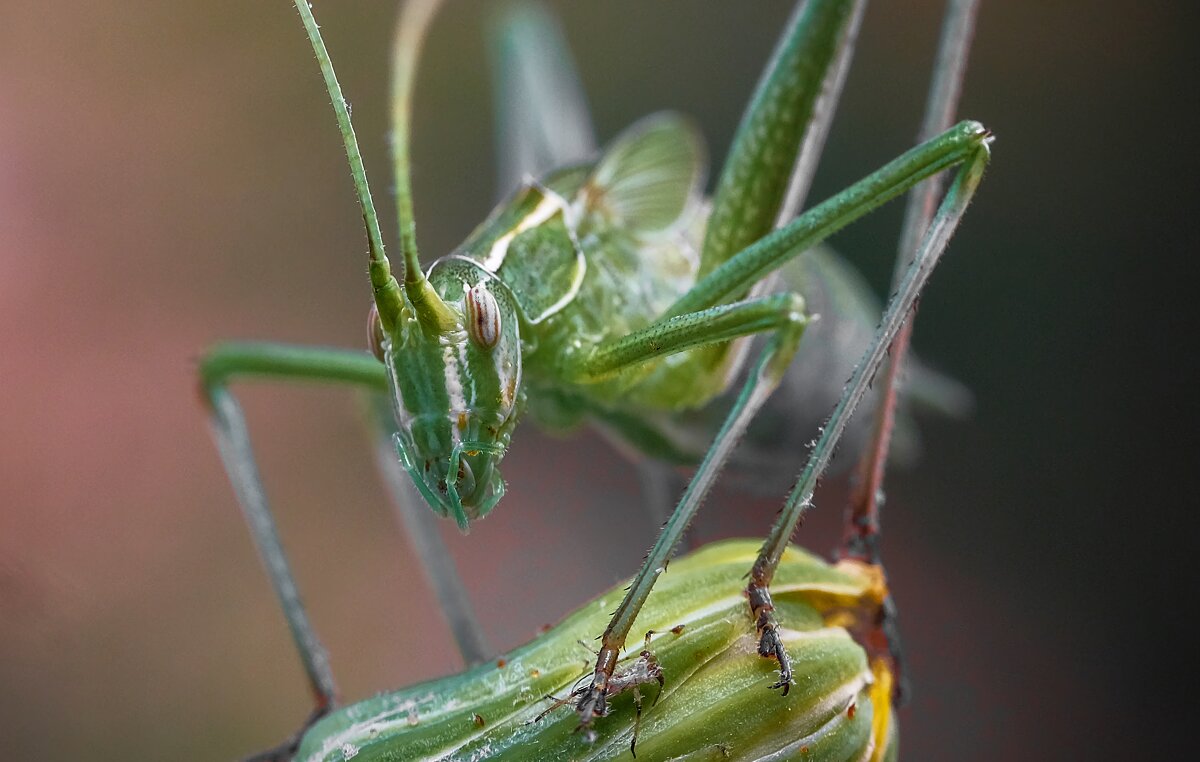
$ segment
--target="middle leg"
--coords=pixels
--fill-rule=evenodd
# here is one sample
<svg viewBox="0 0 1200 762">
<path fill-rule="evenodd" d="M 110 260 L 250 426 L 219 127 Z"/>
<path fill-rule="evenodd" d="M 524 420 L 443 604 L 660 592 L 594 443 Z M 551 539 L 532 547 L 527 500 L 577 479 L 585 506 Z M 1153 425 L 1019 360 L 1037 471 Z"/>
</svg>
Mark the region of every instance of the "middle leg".
<svg viewBox="0 0 1200 762">
<path fill-rule="evenodd" d="M 729 306 L 726 310 L 746 309 L 764 303 L 776 302 L 775 333 L 764 349 L 734 405 L 674 511 L 666 523 L 601 638 L 602 643 L 590 684 L 581 690 L 576 706 L 582 727 L 589 727 L 594 720 L 607 714 L 607 699 L 619 686 L 613 684 L 613 675 L 632 626 L 659 575 L 664 571 L 672 554 L 727 459 L 740 440 L 751 420 L 782 379 L 798 346 L 806 321 L 796 309 L 798 298 L 782 294 L 788 298 L 785 302 L 773 297 Z M 691 329 L 699 336 L 693 336 L 688 346 L 699 345 L 704 331 L 698 323 Z M 708 334 L 719 339 L 727 338 L 724 327 L 716 327 Z M 640 342 L 630 342 L 630 348 L 640 346 Z M 618 353 L 601 357 L 616 357 Z"/>
</svg>

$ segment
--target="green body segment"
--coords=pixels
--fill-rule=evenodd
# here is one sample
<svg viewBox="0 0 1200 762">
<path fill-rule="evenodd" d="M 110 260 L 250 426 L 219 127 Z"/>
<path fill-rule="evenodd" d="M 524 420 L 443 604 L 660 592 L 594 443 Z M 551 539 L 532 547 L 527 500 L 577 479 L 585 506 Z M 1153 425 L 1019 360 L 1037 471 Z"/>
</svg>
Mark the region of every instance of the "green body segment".
<svg viewBox="0 0 1200 762">
<path fill-rule="evenodd" d="M 640 687 L 646 699 L 636 742 L 639 759 L 707 758 L 730 760 L 778 759 L 835 760 L 882 759 L 896 747 L 892 727 L 873 728 L 875 713 L 871 671 L 864 651 L 836 621 L 850 612 L 869 616 L 878 596 L 871 577 L 856 567 L 833 567 L 799 550 L 788 551 L 777 578 L 776 601 L 792 629 L 786 634 L 797 656 L 798 686 L 783 700 L 762 691 L 775 678 L 771 664 L 757 656 L 753 637 L 746 630 L 741 578 L 758 548 L 757 542 L 739 540 L 719 543 L 673 562 L 638 620 L 656 632 L 648 645 L 666 675 L 662 696 L 651 707 L 658 684 Z M 623 591 L 621 584 L 575 612 L 550 631 L 496 661 L 461 674 L 375 697 L 336 711 L 309 730 L 295 759 L 312 761 L 521 759 L 538 760 L 596 760 L 629 758 L 635 713 L 631 694 L 615 697 L 609 719 L 597 727 L 594 743 L 576 731 L 578 718 L 565 706 L 532 723 L 548 706 L 545 694 L 565 695 L 584 669 L 588 655 L 576 641 L 593 636 Z M 628 653 L 635 659 L 642 644 Z"/>
</svg>

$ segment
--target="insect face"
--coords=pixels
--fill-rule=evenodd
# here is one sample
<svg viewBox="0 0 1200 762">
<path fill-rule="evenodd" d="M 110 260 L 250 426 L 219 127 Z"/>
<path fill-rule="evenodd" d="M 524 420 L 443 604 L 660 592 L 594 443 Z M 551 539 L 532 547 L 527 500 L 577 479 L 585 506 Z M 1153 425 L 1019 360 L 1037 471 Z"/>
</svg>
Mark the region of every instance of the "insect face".
<svg viewBox="0 0 1200 762">
<path fill-rule="evenodd" d="M 410 315 L 399 321 L 392 336 L 384 344 L 384 357 L 392 382 L 398 431 L 397 446 L 400 458 L 427 502 L 441 515 L 453 518 L 464 531 L 470 520 L 485 516 L 505 492 L 498 466 L 508 445 L 522 400 L 520 338 L 516 312 L 506 288 L 478 265 L 463 259 L 445 258 L 429 274 L 430 282 L 454 317 L 450 324 L 434 327 Z"/>
</svg>

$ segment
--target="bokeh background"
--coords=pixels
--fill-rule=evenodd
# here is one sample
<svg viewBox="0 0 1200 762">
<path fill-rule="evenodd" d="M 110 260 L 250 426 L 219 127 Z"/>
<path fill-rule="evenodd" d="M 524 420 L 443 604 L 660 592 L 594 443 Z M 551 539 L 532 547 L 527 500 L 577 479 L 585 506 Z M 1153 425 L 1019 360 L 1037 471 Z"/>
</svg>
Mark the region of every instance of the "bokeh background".
<svg viewBox="0 0 1200 762">
<path fill-rule="evenodd" d="M 277 742 L 309 709 L 301 670 L 211 443 L 194 389 L 194 359 L 211 341 L 232 336 L 362 347 L 366 303 L 360 224 L 332 117 L 308 45 L 289 2 L 3 2 L 0 6 L 0 745 L 3 759 L 231 759 Z M 885 549 L 912 663 L 915 698 L 900 716 L 908 759 L 1147 759 L 1165 756 L 1189 739 L 1187 673 L 1196 653 L 1178 624 L 1194 603 L 1194 376 L 1190 378 L 1196 153 L 1195 25 L 1188 4 L 1163 0 L 1098 9 L 1093 3 L 1011 0 L 984 4 L 962 111 L 996 130 L 993 169 L 922 305 L 916 343 L 923 356 L 974 389 L 978 407 L 969 422 L 926 421 L 924 462 L 890 478 Z M 242 393 L 287 545 L 347 699 L 457 670 L 454 648 L 381 491 L 354 395 L 336 389 L 250 385 Z M 507 649 L 635 569 L 654 529 L 640 510 L 634 470 L 593 434 L 555 441 L 525 426 L 505 463 L 511 490 L 501 509 L 465 538 L 446 532 L 493 644 Z M 719 161 L 789 3 L 562 3 L 558 4 L 603 140 L 644 113 L 668 106 L 696 115 Z M 493 125 L 481 3 L 450 3 L 434 27 L 417 94 L 415 182 L 420 239 L 427 256 L 448 251 L 487 213 L 494 193 Z M 908 2 L 873 6 L 812 198 L 824 197 L 911 145 L 919 121 L 942 3 Z M 317 5 L 378 191 L 386 199 L 386 60 L 394 3 L 378 0 Z M 894 204 L 834 239 L 880 289 L 887 280 L 901 207 Z M 779 501 L 715 496 L 695 526 L 698 540 L 762 533 Z M 799 540 L 822 552 L 835 544 L 844 484 L 831 479 Z"/>
</svg>

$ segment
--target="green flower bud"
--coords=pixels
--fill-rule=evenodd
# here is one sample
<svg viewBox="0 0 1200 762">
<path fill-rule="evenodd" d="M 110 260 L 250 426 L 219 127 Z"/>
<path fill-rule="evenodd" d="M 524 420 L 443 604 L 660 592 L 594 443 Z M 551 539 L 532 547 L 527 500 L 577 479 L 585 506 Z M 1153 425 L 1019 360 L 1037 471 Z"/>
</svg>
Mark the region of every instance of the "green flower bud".
<svg viewBox="0 0 1200 762">
<path fill-rule="evenodd" d="M 593 660 L 578 643 L 590 643 L 605 628 L 609 613 L 621 598 L 626 584 L 618 585 L 531 642 L 490 663 L 461 673 L 369 699 L 336 711 L 310 728 L 295 759 L 331 762 L 387 760 L 588 760 L 629 759 L 635 732 L 638 760 L 888 760 L 897 757 L 896 730 L 890 707 L 891 673 L 882 661 L 872 663 L 850 632 L 859 622 L 870 622 L 885 593 L 881 575 L 872 567 L 846 562 L 833 566 L 795 547 L 787 552 L 771 587 L 783 638 L 794 663 L 795 682 L 786 698 L 766 689 L 777 680 L 776 662 L 757 655 L 757 639 L 744 596 L 744 577 L 758 550 L 757 541 L 737 540 L 712 544 L 670 564 L 637 621 L 651 632 L 648 644 L 632 643 L 617 670 L 646 669 L 645 647 L 663 673 L 664 687 L 651 680 L 636 687 L 643 707 L 638 720 L 633 689 L 611 698 L 609 714 L 595 722 L 592 734 L 577 732 L 579 722 L 569 701 L 555 709 L 545 696 L 567 697 L 580 677 L 590 676 Z"/>
</svg>

